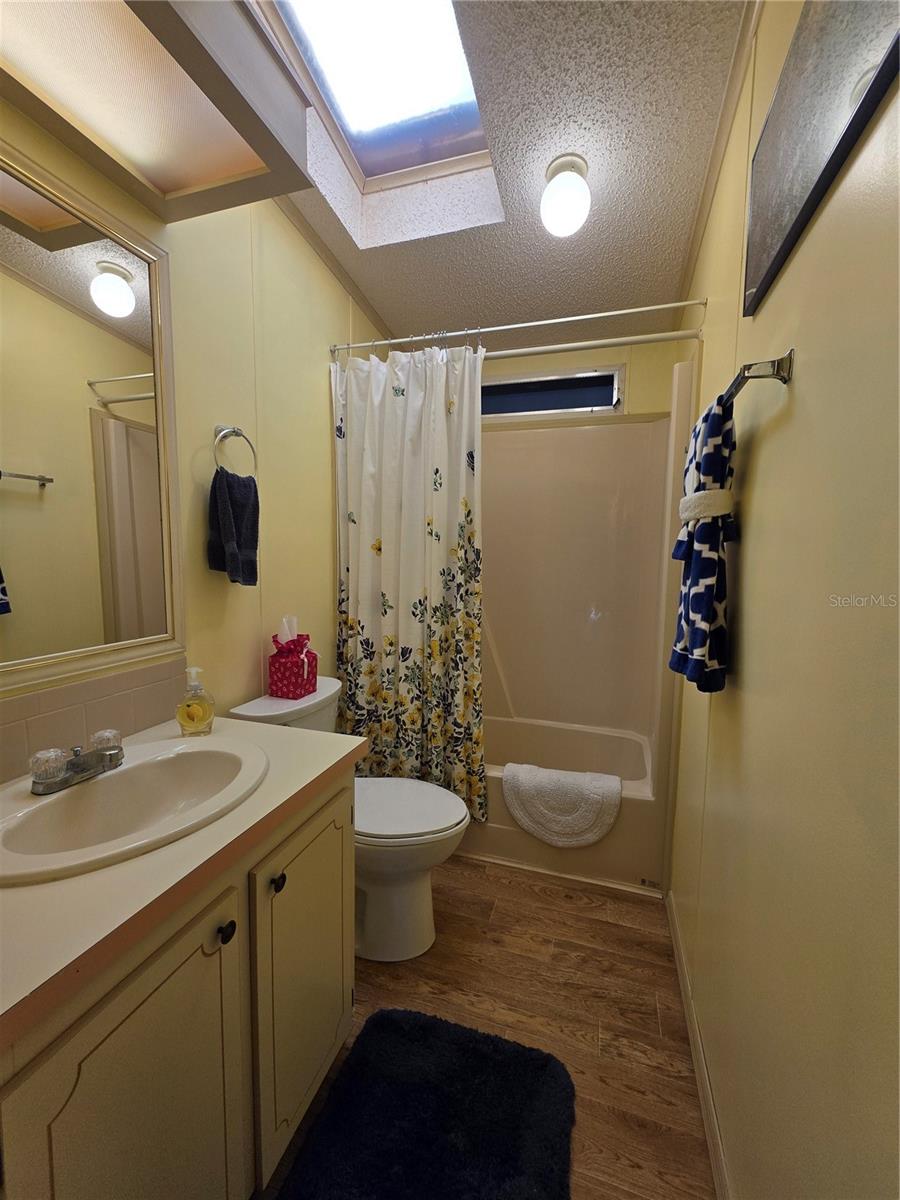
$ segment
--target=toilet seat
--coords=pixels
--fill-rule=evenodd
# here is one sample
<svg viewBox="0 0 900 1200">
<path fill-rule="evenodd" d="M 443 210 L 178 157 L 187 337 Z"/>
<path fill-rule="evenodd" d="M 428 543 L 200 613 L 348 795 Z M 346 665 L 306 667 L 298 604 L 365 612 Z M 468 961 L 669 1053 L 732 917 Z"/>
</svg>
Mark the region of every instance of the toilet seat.
<svg viewBox="0 0 900 1200">
<path fill-rule="evenodd" d="M 355 781 L 355 828 L 357 840 L 371 845 L 401 841 L 405 844 L 419 840 L 442 837 L 468 823 L 468 811 L 463 801 L 447 789 L 423 781 L 391 778 L 379 779 L 362 778 Z"/>
</svg>

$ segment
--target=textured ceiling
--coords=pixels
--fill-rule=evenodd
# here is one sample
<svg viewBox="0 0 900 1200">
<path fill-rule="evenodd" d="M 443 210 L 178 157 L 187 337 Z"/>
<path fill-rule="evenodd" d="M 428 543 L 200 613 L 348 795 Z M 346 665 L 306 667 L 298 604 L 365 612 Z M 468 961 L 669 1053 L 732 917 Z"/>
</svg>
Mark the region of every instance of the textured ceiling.
<svg viewBox="0 0 900 1200">
<path fill-rule="evenodd" d="M 623 0 L 599 0 L 595 3 L 463 0 L 455 5 L 506 216 L 505 222 L 396 245 L 359 250 L 318 191 L 296 193 L 294 202 L 396 334 L 481 326 L 676 300 L 743 8 L 741 0 Z M 593 202 L 587 224 L 570 239 L 555 239 L 543 229 L 538 212 L 547 163 L 564 152 L 578 152 L 588 160 Z M 673 327 L 665 316 L 545 330 L 544 341 L 571 340 L 629 330 Z M 534 344 L 536 334 L 493 335 L 490 347 Z"/>
<path fill-rule="evenodd" d="M 54 251 L 49 251 L 0 224 L 0 268 L 5 266 L 104 326 L 117 335 L 124 336 L 151 353 L 152 347 L 148 269 L 146 263 L 113 241 L 105 239 Z M 90 284 L 95 275 L 97 261 L 115 262 L 131 272 L 134 277 L 131 285 L 136 297 L 136 308 L 130 316 L 119 319 L 106 316 L 94 304 L 89 295 Z"/>
</svg>

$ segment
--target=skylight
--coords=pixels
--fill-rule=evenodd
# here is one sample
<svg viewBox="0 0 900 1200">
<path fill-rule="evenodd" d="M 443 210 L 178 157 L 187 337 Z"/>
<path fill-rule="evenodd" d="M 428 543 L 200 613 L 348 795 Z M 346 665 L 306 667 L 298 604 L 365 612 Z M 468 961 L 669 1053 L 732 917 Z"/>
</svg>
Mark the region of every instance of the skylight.
<svg viewBox="0 0 900 1200">
<path fill-rule="evenodd" d="M 451 1 L 445 0 L 278 0 L 278 8 L 365 175 L 369 176 L 433 162 L 486 148 L 475 96 Z"/>
</svg>

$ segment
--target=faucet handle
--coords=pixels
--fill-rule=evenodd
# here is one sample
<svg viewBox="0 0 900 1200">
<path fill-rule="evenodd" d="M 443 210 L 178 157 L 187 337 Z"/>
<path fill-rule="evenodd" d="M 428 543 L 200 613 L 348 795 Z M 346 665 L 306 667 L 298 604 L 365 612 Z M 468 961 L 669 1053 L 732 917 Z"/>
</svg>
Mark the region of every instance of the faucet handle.
<svg viewBox="0 0 900 1200">
<path fill-rule="evenodd" d="M 51 748 L 36 752 L 31 758 L 29 764 L 33 781 L 40 782 L 52 782 L 64 777 L 69 756 L 66 751 L 58 748 Z"/>
<path fill-rule="evenodd" d="M 92 734 L 90 740 L 91 749 L 96 750 L 115 749 L 121 747 L 121 735 L 120 731 L 113 729 L 105 729 Z"/>
</svg>

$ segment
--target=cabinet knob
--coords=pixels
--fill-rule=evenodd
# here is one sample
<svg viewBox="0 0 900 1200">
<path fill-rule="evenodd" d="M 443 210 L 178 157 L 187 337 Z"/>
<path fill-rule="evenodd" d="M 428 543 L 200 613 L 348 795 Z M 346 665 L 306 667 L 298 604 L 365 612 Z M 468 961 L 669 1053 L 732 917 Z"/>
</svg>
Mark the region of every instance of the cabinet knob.
<svg viewBox="0 0 900 1200">
<path fill-rule="evenodd" d="M 286 885 L 287 879 L 286 872 L 282 871 L 279 875 L 271 879 L 271 885 L 275 893 L 280 893 Z"/>
<path fill-rule="evenodd" d="M 217 929 L 219 940 L 222 945 L 226 945 L 232 940 L 235 935 L 237 927 L 236 921 L 232 919 Z"/>
</svg>

